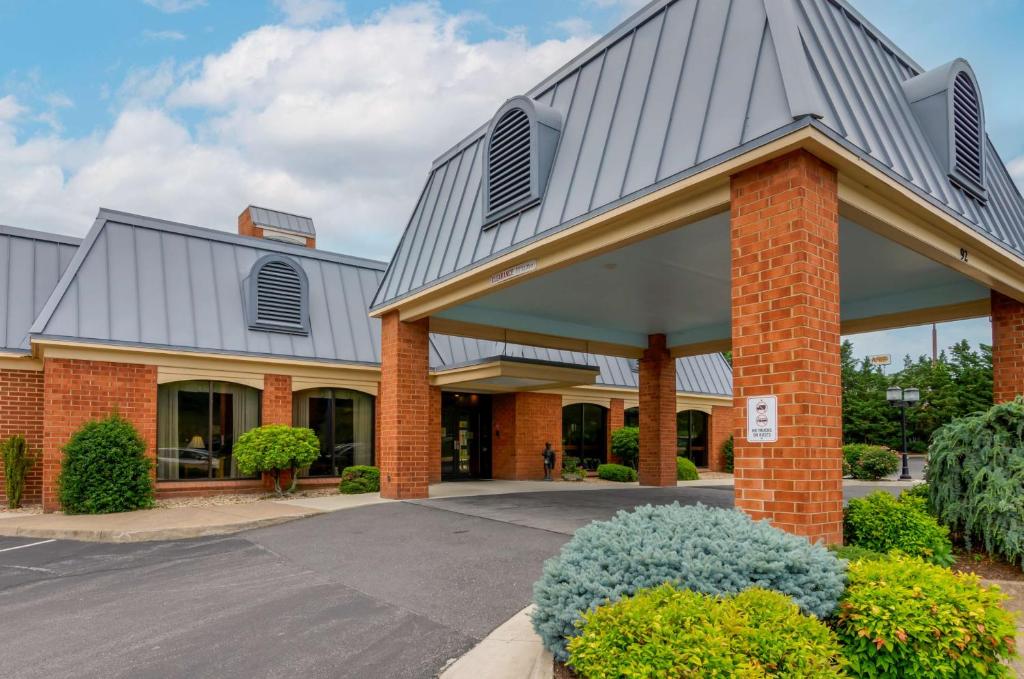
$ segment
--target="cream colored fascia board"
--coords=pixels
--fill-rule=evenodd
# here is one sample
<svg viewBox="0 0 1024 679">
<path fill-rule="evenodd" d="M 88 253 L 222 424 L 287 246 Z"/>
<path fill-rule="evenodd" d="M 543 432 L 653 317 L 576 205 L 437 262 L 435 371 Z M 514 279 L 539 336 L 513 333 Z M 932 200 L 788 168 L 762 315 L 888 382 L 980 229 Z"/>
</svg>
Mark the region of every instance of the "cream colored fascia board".
<svg viewBox="0 0 1024 679">
<path fill-rule="evenodd" d="M 723 352 L 731 350 L 732 343 L 731 338 L 732 337 L 691 344 L 674 346 L 669 348 L 670 354 L 673 358 L 677 358 Z"/>
<path fill-rule="evenodd" d="M 434 372 L 429 379 L 431 385 L 440 387 L 468 383 L 481 380 L 502 377 L 543 380 L 556 384 L 564 383 L 571 384 L 587 383 L 596 380 L 597 374 L 592 370 L 509 361 L 497 360 L 488 363 L 466 366 Z"/>
<path fill-rule="evenodd" d="M 4 354 L 0 353 L 0 370 L 14 370 L 37 371 L 43 370 L 43 361 L 31 355 L 15 354 Z"/>
<path fill-rule="evenodd" d="M 380 382 L 380 368 L 376 366 L 366 366 L 334 364 L 288 359 L 273 359 L 225 354 L 208 354 L 196 352 L 175 352 L 167 350 L 48 340 L 33 341 L 34 352 L 38 359 L 58 358 L 115 362 L 148 365 L 179 371 L 194 370 L 223 372 L 254 375 L 278 374 L 314 380 L 346 381 L 362 384 Z"/>
<path fill-rule="evenodd" d="M 842 335 L 847 335 L 917 326 L 926 324 L 985 317 L 991 314 L 991 298 L 987 298 L 967 302 L 883 315 L 867 318 L 842 321 L 841 329 Z"/>
<path fill-rule="evenodd" d="M 377 397 L 379 393 L 379 380 L 370 381 L 348 378 L 341 376 L 328 375 L 320 377 L 292 377 L 292 392 L 298 392 L 313 389 L 347 389 L 361 392 Z"/>
<path fill-rule="evenodd" d="M 222 369 L 193 367 L 179 367 L 157 366 L 157 383 L 160 384 L 196 380 L 222 381 L 245 385 L 262 391 L 264 387 L 264 374 L 256 374 L 249 372 L 241 372 Z"/>
</svg>

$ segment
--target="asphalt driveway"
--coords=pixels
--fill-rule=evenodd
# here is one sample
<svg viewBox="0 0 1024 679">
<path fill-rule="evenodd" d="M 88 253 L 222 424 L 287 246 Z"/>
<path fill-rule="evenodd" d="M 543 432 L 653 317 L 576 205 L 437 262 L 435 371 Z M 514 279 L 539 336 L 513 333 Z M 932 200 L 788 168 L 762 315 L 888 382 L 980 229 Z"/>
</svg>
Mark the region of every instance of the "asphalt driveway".
<svg viewBox="0 0 1024 679">
<path fill-rule="evenodd" d="M 555 554 L 577 527 L 640 504 L 679 502 L 731 506 L 732 487 L 639 488 L 507 494 L 380 504 L 342 511 L 227 537 L 151 543 L 105 544 L 0 537 L 0 666 L 10 679 L 42 677 L 431 677 L 527 604 L 544 560 Z"/>
</svg>

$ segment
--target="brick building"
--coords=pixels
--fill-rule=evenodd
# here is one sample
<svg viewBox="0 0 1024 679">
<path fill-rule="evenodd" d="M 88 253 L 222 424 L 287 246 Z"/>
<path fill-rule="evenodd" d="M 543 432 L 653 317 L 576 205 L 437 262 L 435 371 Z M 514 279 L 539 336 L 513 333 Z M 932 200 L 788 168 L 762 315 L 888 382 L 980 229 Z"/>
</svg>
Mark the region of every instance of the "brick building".
<svg viewBox="0 0 1024 679">
<path fill-rule="evenodd" d="M 58 510 L 56 487 L 63 444 L 85 421 L 118 412 L 136 425 L 154 461 L 158 496 L 246 491 L 262 487 L 263 479 L 243 478 L 234 467 L 230 449 L 241 433 L 260 424 L 293 424 L 312 427 L 321 439 L 322 456 L 304 474 L 302 485 L 335 484 L 341 468 L 353 464 L 372 464 L 393 439 L 380 440 L 379 402 L 393 388 L 404 409 L 430 419 L 431 429 L 413 433 L 430 460 L 419 483 L 458 478 L 537 479 L 543 475 L 540 452 L 547 441 L 585 457 L 590 465 L 607 458 L 610 429 L 625 422 L 625 409 L 638 403 L 636 378 L 628 360 L 436 334 L 424 335 L 432 347 L 422 368 L 430 371 L 429 383 L 402 385 L 403 368 L 381 375 L 381 322 L 366 314 L 387 264 L 316 250 L 313 220 L 259 208 L 247 208 L 238 219 L 238 235 L 102 209 L 84 241 L 0 226 L 0 260 L 11 268 L 0 281 L 3 351 L 0 355 L 0 437 L 23 434 L 39 460 L 31 472 L 25 500 Z M 721 444 L 722 420 L 729 418 L 730 370 L 719 354 L 680 361 L 677 400 L 680 415 L 683 452 L 703 464 L 720 464 L 710 451 Z"/>
</svg>

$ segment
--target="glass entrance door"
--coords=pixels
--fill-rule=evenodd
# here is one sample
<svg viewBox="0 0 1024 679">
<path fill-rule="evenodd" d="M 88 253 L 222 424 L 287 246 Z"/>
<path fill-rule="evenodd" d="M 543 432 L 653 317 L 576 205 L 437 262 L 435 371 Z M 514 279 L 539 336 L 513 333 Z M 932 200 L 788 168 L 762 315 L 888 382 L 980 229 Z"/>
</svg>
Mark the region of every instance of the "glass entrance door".
<svg viewBox="0 0 1024 679">
<path fill-rule="evenodd" d="M 490 428 L 491 430 L 490 397 L 474 394 L 455 394 L 443 393 L 442 399 L 441 473 L 444 480 L 455 480 L 477 478 L 489 478 L 491 474 Z"/>
</svg>

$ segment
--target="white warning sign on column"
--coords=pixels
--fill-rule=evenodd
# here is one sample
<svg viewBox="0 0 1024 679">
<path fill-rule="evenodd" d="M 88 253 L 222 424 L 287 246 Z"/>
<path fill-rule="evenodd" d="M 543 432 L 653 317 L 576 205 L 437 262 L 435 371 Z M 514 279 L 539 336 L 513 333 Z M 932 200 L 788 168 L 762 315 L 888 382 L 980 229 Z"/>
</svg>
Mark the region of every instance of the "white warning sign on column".
<svg viewBox="0 0 1024 679">
<path fill-rule="evenodd" d="M 769 443 L 776 442 L 778 438 L 777 401 L 776 396 L 764 396 L 748 397 L 747 402 L 747 441 L 751 443 Z"/>
</svg>

